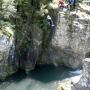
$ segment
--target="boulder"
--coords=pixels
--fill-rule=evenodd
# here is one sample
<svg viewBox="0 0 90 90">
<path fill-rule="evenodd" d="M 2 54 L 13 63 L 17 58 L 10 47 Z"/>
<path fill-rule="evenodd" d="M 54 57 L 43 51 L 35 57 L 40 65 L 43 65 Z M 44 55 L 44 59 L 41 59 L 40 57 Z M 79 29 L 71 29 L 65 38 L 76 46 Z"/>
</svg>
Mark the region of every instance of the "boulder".
<svg viewBox="0 0 90 90">
<path fill-rule="evenodd" d="M 74 85 L 73 86 L 71 90 L 90 90 L 90 58 L 85 58 L 83 61 L 83 69 L 82 76 L 78 83 L 77 83 Z"/>
</svg>

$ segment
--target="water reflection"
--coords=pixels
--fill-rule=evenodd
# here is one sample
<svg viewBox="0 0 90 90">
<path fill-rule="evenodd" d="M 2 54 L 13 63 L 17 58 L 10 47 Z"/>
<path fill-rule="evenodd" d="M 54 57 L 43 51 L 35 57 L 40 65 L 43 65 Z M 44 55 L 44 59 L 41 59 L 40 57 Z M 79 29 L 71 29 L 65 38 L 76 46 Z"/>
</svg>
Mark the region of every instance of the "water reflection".
<svg viewBox="0 0 90 90">
<path fill-rule="evenodd" d="M 37 66 L 39 67 L 29 73 L 29 77 L 30 77 L 36 80 L 40 81 L 44 83 L 46 83 L 54 81 L 61 80 L 66 78 L 71 77 L 75 75 L 79 75 L 81 72 L 79 70 L 67 68 L 63 66 L 55 67 L 51 65 L 47 66 L 49 65 L 40 65 L 42 66 Z"/>
</svg>

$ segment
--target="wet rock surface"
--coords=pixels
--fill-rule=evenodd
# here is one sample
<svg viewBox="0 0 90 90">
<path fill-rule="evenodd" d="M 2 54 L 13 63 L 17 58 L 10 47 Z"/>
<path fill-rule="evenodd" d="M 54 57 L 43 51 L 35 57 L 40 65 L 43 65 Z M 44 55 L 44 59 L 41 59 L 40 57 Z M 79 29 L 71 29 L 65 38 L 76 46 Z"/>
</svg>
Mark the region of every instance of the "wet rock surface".
<svg viewBox="0 0 90 90">
<path fill-rule="evenodd" d="M 80 82 L 78 82 L 73 86 L 71 90 L 90 90 L 90 58 L 87 58 L 83 60 L 83 67 L 82 76 L 79 81 Z"/>
</svg>

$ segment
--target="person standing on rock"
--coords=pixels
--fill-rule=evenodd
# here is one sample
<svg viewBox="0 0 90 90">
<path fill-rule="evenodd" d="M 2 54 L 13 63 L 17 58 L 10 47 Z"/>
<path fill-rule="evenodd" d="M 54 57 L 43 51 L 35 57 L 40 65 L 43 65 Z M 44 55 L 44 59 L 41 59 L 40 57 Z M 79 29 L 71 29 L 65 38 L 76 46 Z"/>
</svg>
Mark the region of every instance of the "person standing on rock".
<svg viewBox="0 0 90 90">
<path fill-rule="evenodd" d="M 52 19 L 48 12 L 48 11 L 47 9 L 44 13 L 45 16 L 47 20 L 48 24 L 50 28 L 55 26 L 54 25 L 54 24 Z"/>
<path fill-rule="evenodd" d="M 55 30 L 55 26 L 51 17 L 48 12 L 48 10 L 46 10 L 44 14 L 47 21 L 48 26 L 50 30 L 49 32 L 49 36 L 48 41 L 49 43 L 51 41 L 53 36 L 54 36 Z"/>
<path fill-rule="evenodd" d="M 64 0 L 59 0 L 59 6 L 62 10 L 64 7 Z"/>
<path fill-rule="evenodd" d="M 74 8 L 75 10 L 76 4 L 76 0 L 68 0 L 68 3 L 70 4 L 68 4 L 70 8 L 70 10 Z"/>
<path fill-rule="evenodd" d="M 48 26 L 49 25 L 51 27 L 55 26 L 54 25 L 51 17 L 48 13 L 47 15 Z"/>
</svg>

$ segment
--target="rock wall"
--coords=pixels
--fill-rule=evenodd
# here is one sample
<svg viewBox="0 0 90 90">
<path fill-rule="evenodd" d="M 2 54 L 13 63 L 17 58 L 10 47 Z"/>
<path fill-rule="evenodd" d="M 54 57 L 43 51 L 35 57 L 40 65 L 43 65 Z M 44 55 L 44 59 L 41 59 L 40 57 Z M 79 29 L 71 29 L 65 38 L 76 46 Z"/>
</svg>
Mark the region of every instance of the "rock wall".
<svg viewBox="0 0 90 90">
<path fill-rule="evenodd" d="M 71 11 L 61 12 L 59 14 L 59 18 L 57 24 L 57 25 L 54 36 L 53 37 L 50 45 L 43 57 L 43 62 L 41 63 L 45 62 L 43 63 L 52 63 L 56 66 L 60 65 L 61 64 L 65 65 L 65 66 L 73 68 L 77 68 L 82 66 L 82 59 L 85 58 L 86 53 L 89 52 L 90 48 L 90 17 L 89 19 L 90 15 L 88 14 L 86 14 L 86 12 L 79 10 L 77 11 L 73 11 L 69 12 Z"/>
<path fill-rule="evenodd" d="M 83 69 L 82 76 L 78 83 L 77 83 L 73 86 L 71 90 L 90 90 L 90 76 L 89 78 L 90 74 L 90 58 L 85 58 L 83 61 Z"/>
<path fill-rule="evenodd" d="M 2 36 L 4 37 L 0 36 L 0 79 L 5 79 L 3 78 L 15 72 L 16 71 L 16 67 L 15 62 L 16 64 L 15 59 L 15 48 L 13 44 L 13 40 L 8 41 L 6 37 L 4 35 Z M 8 44 L 11 42 L 12 42 L 12 44 Z M 4 42 L 4 40 L 5 40 L 5 41 Z"/>
<path fill-rule="evenodd" d="M 0 79 L 4 79 L 5 77 L 14 73 L 14 71 L 15 73 L 17 69 L 15 68 L 17 67 L 15 63 L 16 63 L 15 56 L 15 43 L 14 32 L 15 32 L 14 28 L 14 24 L 11 23 L 10 18 L 11 20 L 10 16 L 11 18 L 15 12 L 15 9 L 13 5 L 13 3 L 14 5 L 13 0 L 3 0 L 2 7 L 2 12 L 0 14 L 1 15 L 0 22 Z"/>
<path fill-rule="evenodd" d="M 55 20 L 56 17 L 55 17 L 57 10 L 55 10 L 49 5 L 50 1 L 44 0 L 46 1 L 41 0 L 43 1 L 38 1 L 38 3 L 35 2 L 37 1 L 28 0 L 26 1 L 24 1 L 24 5 L 22 1 L 22 4 L 18 2 L 16 3 L 18 3 L 16 7 L 17 9 L 16 26 L 16 33 L 15 33 L 17 38 L 16 43 L 16 50 L 18 55 L 18 59 L 20 62 L 20 63 L 19 67 L 24 69 L 27 70 L 27 71 L 32 69 L 35 68 L 36 64 L 39 64 L 42 60 L 42 56 L 44 51 L 46 47 L 50 45 L 48 45 L 48 40 L 50 29 L 50 27 L 48 27 L 48 23 L 46 19 L 46 15 L 44 15 L 44 12 L 49 11 L 49 13 L 52 17 L 52 18 L 55 22 L 56 18 Z M 39 2 L 40 4 L 40 5 L 38 4 Z"/>
<path fill-rule="evenodd" d="M 41 4 L 41 9 L 40 6 L 38 8 L 36 3 L 35 5 L 29 0 L 24 3 L 17 2 L 15 6 L 15 2 L 12 0 L 4 0 L 4 2 L 2 5 L 3 11 L 4 12 L 0 13 L 2 16 L 0 23 L 2 27 L 1 29 L 2 29 L 0 33 L 0 47 L 2 47 L 0 50 L 0 68 L 0 76 L 6 76 L 13 73 L 18 69 L 16 68 L 26 69 L 24 70 L 28 71 L 35 68 L 36 64 L 52 64 L 56 66 L 63 65 L 73 68 L 77 68 L 82 66 L 82 59 L 86 57 L 84 56 L 87 56 L 87 53 L 90 52 L 90 14 L 85 11 L 80 10 L 70 11 L 67 10 L 63 11 L 58 11 L 58 15 L 55 13 L 57 13 L 57 9 L 53 8 L 52 10 L 52 7 L 47 5 L 47 2 L 45 5 L 45 2 L 40 2 Z M 52 18 L 54 22 L 55 26 L 54 28 L 50 28 L 47 23 L 46 17 L 43 15 L 45 10 L 46 10 L 48 9 Z M 53 7 L 53 4 L 49 4 L 52 5 Z M 48 7 L 47 9 L 45 8 Z M 56 19 L 57 17 L 57 21 Z"/>
</svg>

